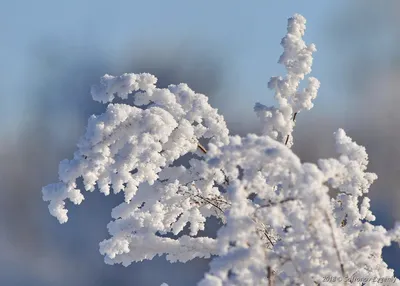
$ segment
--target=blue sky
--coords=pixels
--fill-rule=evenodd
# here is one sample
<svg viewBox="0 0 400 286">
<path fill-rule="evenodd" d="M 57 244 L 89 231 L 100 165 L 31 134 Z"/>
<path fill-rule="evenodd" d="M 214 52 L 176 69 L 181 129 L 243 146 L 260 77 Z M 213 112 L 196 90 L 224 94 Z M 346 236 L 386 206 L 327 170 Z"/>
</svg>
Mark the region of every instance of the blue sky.
<svg viewBox="0 0 400 286">
<path fill-rule="evenodd" d="M 329 77 L 329 68 L 331 55 L 325 48 L 329 45 L 325 36 L 326 20 L 330 12 L 339 5 L 340 1 L 250 1 L 196 1 L 118 1 L 88 0 L 52 1 L 48 0 L 30 1 L 5 1 L 0 12 L 0 32 L 2 36 L 0 51 L 2 86 L 1 98 L 3 103 L 0 108 L 4 122 L 18 122 L 20 114 L 14 111 L 25 103 L 29 94 L 29 74 L 25 73 L 27 65 L 34 63 L 33 47 L 40 41 L 47 38 L 56 38 L 69 44 L 72 49 L 87 45 L 96 47 L 100 53 L 106 54 L 111 60 L 122 52 L 121 47 L 140 45 L 144 41 L 165 45 L 166 49 L 195 41 L 198 49 L 213 49 L 218 51 L 229 67 L 225 79 L 225 86 L 230 86 L 230 90 L 222 90 L 224 97 L 232 97 L 227 104 L 220 107 L 223 113 L 246 111 L 250 114 L 255 101 L 270 102 L 271 92 L 267 91 L 266 85 L 269 77 L 273 75 L 280 75 L 284 72 L 276 62 L 282 51 L 279 43 L 285 33 L 287 18 L 297 12 L 307 17 L 308 27 L 305 37 L 308 43 L 313 42 L 317 45 L 318 51 L 315 55 L 313 74 L 317 76 L 322 83 L 320 97 L 317 102 L 320 110 L 325 112 L 327 106 L 336 103 L 338 96 Z M 67 50 L 65 57 L 69 56 Z"/>
</svg>

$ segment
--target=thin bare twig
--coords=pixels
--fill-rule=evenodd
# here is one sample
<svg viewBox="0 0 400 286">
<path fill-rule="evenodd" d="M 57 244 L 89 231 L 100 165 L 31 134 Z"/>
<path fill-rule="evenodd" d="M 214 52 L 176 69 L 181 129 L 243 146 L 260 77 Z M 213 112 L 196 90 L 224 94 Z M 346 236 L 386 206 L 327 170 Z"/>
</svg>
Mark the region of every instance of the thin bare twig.
<svg viewBox="0 0 400 286">
<path fill-rule="evenodd" d="M 294 201 L 298 200 L 298 198 L 290 197 L 287 198 L 277 202 L 271 202 L 271 201 L 267 204 L 259 206 L 258 209 L 263 208 L 274 206 L 285 203 L 290 201 Z"/>
<path fill-rule="evenodd" d="M 341 271 L 342 277 L 346 277 L 346 273 L 344 268 L 344 264 L 342 259 L 340 253 L 336 239 L 333 226 L 328 214 L 325 209 L 324 214 L 325 218 L 327 221 L 331 229 L 331 233 L 334 249 L 335 247 L 337 257 L 340 265 L 340 269 Z M 347 285 L 347 283 L 348 282 L 344 281 L 344 285 Z"/>
<path fill-rule="evenodd" d="M 216 204 L 211 201 L 207 198 L 204 197 L 197 194 L 195 194 L 195 196 L 201 199 L 207 203 L 213 206 L 219 210 L 223 215 L 224 213 L 224 211 Z"/>
<path fill-rule="evenodd" d="M 287 145 L 290 137 L 290 135 L 288 134 L 285 141 L 285 145 Z M 296 118 L 296 117 L 298 113 L 296 112 L 295 112 L 292 119 L 293 121 L 294 123 Z"/>
<path fill-rule="evenodd" d="M 205 154 L 207 153 L 207 149 L 200 143 L 198 141 L 198 145 L 197 145 L 200 150 Z"/>
</svg>

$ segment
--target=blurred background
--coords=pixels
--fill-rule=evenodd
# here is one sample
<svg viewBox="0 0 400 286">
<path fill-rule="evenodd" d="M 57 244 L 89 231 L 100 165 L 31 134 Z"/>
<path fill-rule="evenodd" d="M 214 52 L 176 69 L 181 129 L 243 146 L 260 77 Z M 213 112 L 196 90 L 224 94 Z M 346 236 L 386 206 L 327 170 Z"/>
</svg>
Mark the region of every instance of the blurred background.
<svg viewBox="0 0 400 286">
<path fill-rule="evenodd" d="M 196 91 L 208 95 L 212 104 L 224 115 L 233 134 L 255 133 L 257 120 L 252 111 L 255 101 L 274 105 L 273 93 L 266 88 L 269 76 L 284 75 L 283 68 L 276 63 L 282 51 L 279 42 L 286 32 L 287 18 L 301 12 L 307 19 L 306 41 L 317 45 L 312 74 L 320 80 L 322 85 L 313 110 L 298 114 L 294 150 L 305 161 L 315 162 L 318 158 L 334 156 L 333 132 L 341 127 L 360 144 L 365 146 L 370 157 L 369 170 L 377 173 L 379 177 L 369 193 L 378 223 L 390 228 L 400 217 L 398 184 L 400 180 L 400 114 L 397 109 L 400 99 L 398 93 L 400 82 L 400 18 L 396 16 L 400 6 L 398 1 L 295 1 L 219 1 L 122 1 L 86 0 L 54 1 L 47 0 L 27 1 L 16 0 L 2 3 L 0 11 L 0 76 L 1 80 L 0 139 L 0 285 L 159 285 L 165 281 L 171 286 L 195 285 L 207 269 L 207 261 L 198 260 L 185 264 L 168 264 L 163 257 L 125 267 L 105 265 L 97 244 L 107 236 L 106 224 L 111 220 L 111 209 L 123 199 L 118 196 L 105 198 L 97 193 L 85 194 L 86 199 L 80 207 L 69 206 L 69 222 L 61 226 L 48 212 L 47 205 L 41 198 L 41 187 L 56 181 L 59 160 L 71 158 L 78 138 L 84 133 L 88 116 L 103 111 L 105 107 L 91 100 L 89 89 L 106 73 L 117 75 L 126 72 L 150 72 L 157 76 L 161 86 L 186 82 Z M 384 257 L 400 278 L 400 253 L 398 245 L 385 249 Z"/>
</svg>

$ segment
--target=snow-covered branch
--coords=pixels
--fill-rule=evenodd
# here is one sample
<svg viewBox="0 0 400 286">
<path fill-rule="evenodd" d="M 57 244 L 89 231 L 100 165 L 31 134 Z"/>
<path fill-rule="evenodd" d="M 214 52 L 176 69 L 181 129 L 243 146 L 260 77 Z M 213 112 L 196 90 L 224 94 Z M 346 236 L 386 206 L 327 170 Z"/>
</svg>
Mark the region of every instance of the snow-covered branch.
<svg viewBox="0 0 400 286">
<path fill-rule="evenodd" d="M 157 78 L 149 74 L 125 74 L 118 76 L 104 75 L 99 85 L 91 88 L 92 98 L 107 105 L 106 113 L 90 117 L 85 135 L 80 140 L 72 160 L 63 160 L 59 166 L 59 182 L 43 187 L 43 199 L 49 202 L 49 212 L 64 224 L 68 219 L 65 199 L 79 205 L 85 199 L 77 184 L 77 178 L 83 178 L 84 188 L 88 191 L 98 190 L 106 195 L 123 191 L 126 200 L 112 210 L 112 221 L 107 225 L 110 237 L 100 243 L 100 251 L 108 264 L 120 263 L 126 266 L 134 262 L 166 254 L 167 260 L 185 262 L 197 257 L 206 258 L 213 256 L 209 271 L 198 285 L 324 285 L 327 277 L 393 277 L 393 272 L 382 259 L 382 248 L 400 240 L 400 225 L 390 231 L 370 223 L 375 218 L 369 208 L 368 189 L 377 176 L 367 172 L 368 156 L 364 147 L 358 145 L 340 128 L 335 134 L 338 158 L 322 159 L 317 164 L 303 163 L 291 150 L 296 114 L 311 109 L 320 84 L 316 78 L 308 77 L 308 86 L 300 91 L 300 83 L 311 71 L 313 52 L 317 51 L 313 44 L 306 45 L 303 39 L 306 21 L 300 14 L 289 19 L 287 33 L 281 43 L 284 51 L 279 60 L 288 73 L 283 77 L 272 77 L 268 85 L 274 92 L 279 107 L 267 107 L 258 102 L 254 109 L 261 121 L 262 131 L 260 135 L 250 134 L 244 137 L 230 136 L 223 116 L 208 104 L 206 96 L 192 91 L 186 84 L 172 85 L 165 89 L 156 88 Z M 207 219 L 212 216 L 219 218 L 223 224 L 214 239 L 200 235 L 200 231 L 205 230 Z M 177 164 L 177 160 L 186 154 L 197 154 L 184 166 Z M 117 97 L 127 102 L 117 104 L 112 102 Z M 330 187 L 338 192 L 332 197 L 328 192 Z M 199 144 L 204 139 L 208 144 Z"/>
</svg>

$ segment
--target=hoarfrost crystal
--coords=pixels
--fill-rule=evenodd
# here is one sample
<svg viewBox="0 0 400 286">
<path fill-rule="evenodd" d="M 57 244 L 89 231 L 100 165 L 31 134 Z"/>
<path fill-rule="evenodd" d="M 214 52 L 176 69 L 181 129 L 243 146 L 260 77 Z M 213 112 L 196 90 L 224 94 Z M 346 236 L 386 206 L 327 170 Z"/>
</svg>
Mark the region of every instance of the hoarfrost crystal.
<svg viewBox="0 0 400 286">
<path fill-rule="evenodd" d="M 320 159 L 317 164 L 303 163 L 291 150 L 296 114 L 312 108 L 320 83 L 316 78 L 307 77 L 307 88 L 299 90 L 300 83 L 311 71 L 312 55 L 316 50 L 314 44 L 306 45 L 303 39 L 306 21 L 301 15 L 295 14 L 288 22 L 287 34 L 281 42 L 284 51 L 278 62 L 286 68 L 287 76 L 271 78 L 268 85 L 274 92 L 279 107 L 267 107 L 258 102 L 254 109 L 261 122 L 260 135 L 250 134 L 244 137 L 230 136 L 224 118 L 208 104 L 206 95 L 196 93 L 185 84 L 172 85 L 164 89 L 156 88 L 157 78 L 149 74 L 124 74 L 120 76 L 104 75 L 99 85 L 91 88 L 93 100 L 108 104 L 106 113 L 89 118 L 86 134 L 80 139 L 72 160 L 63 160 L 59 166 L 59 182 L 43 187 L 43 199 L 49 202 L 49 212 L 63 224 L 68 220 L 65 199 L 79 205 L 85 198 L 77 186 L 77 179 L 81 177 L 86 191 L 98 190 L 105 194 L 124 192 L 125 200 L 111 211 L 112 221 L 107 225 L 110 237 L 100 243 L 100 251 L 108 264 L 120 263 L 126 266 L 134 262 L 165 254 L 169 261 L 185 262 L 197 257 L 206 258 L 213 256 L 209 271 L 198 285 L 322 285 L 325 277 L 344 277 L 356 274 L 360 277 L 393 277 L 393 272 L 382 259 L 382 248 L 400 240 L 400 226 L 390 231 L 370 223 L 375 218 L 370 209 L 370 200 L 365 196 L 377 175 L 366 172 L 368 157 L 364 147 L 355 144 L 341 128 L 335 134 L 338 158 Z M 219 218 L 223 224 L 215 238 L 201 236 L 198 232 L 205 229 L 207 218 L 212 216 Z M 175 164 L 183 155 L 196 153 L 186 166 Z M 112 103 L 117 96 L 122 100 L 131 100 L 132 105 Z M 186 225 L 189 229 L 188 235 L 181 235 Z M 334 197 L 328 193 L 329 188 L 336 190 Z M 209 143 L 206 148 L 200 142 L 205 140 Z"/>
</svg>

